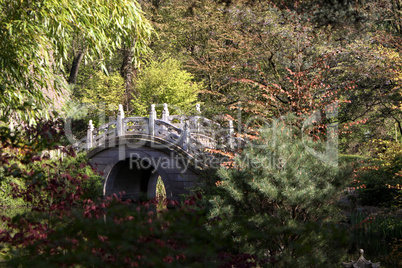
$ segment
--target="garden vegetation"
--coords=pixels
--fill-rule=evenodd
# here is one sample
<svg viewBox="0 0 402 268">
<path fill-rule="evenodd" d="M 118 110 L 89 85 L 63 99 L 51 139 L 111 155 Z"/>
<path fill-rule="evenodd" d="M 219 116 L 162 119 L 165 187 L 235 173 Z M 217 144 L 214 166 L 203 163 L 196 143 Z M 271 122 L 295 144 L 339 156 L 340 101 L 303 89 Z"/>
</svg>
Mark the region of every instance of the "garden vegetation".
<svg viewBox="0 0 402 268">
<path fill-rule="evenodd" d="M 73 1 L 28 1 L 0 0 L 0 266 L 9 267 L 105 267 L 339 267 L 341 263 L 357 258 L 358 248 L 364 248 L 366 257 L 386 267 L 402 266 L 402 124 L 402 51 L 402 0 L 335 0 L 287 1 L 219 0 Z M 82 138 L 90 119 L 97 125 L 102 123 L 99 114 L 114 119 L 119 104 L 123 104 L 126 116 L 147 115 L 150 103 L 162 107 L 163 102 L 174 108 L 176 114 L 195 114 L 195 104 L 201 104 L 202 115 L 222 123 L 230 119 L 238 133 L 234 138 L 243 141 L 245 148 L 228 151 L 214 151 L 215 157 L 230 156 L 229 161 L 216 170 L 205 170 L 201 176 L 205 186 L 182 198 L 181 202 L 166 200 L 160 192 L 156 200 L 137 201 L 123 200 L 118 195 L 102 196 L 102 176 L 88 161 L 85 154 L 73 150 L 64 130 L 70 124 L 74 138 Z M 329 144 L 334 149 L 328 158 L 317 157 L 327 152 Z M 158 190 L 163 193 L 164 185 L 159 181 Z M 330 135 L 335 133 L 338 139 L 334 143 Z"/>
</svg>

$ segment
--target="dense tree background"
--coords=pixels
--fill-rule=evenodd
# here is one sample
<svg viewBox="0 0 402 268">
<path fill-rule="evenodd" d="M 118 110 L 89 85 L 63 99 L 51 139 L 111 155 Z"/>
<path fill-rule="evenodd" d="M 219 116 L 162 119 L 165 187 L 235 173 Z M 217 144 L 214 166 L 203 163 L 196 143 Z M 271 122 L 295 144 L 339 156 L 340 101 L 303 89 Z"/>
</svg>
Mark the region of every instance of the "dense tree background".
<svg viewBox="0 0 402 268">
<path fill-rule="evenodd" d="M 204 113 L 213 117 L 218 112 L 237 118 L 237 110 L 242 109 L 242 123 L 255 114 L 268 119 L 289 113 L 308 114 L 317 109 L 323 109 L 327 104 L 337 100 L 340 104 L 339 122 L 342 126 L 341 130 L 348 144 L 343 147 L 346 151 L 359 151 L 358 143 L 364 141 L 365 133 L 377 138 L 389 138 L 395 134 L 388 131 L 396 123 L 399 137 L 401 132 L 400 123 L 400 87 L 401 69 L 400 46 L 400 3 L 396 1 L 278 1 L 269 2 L 248 1 L 146 1 L 142 4 L 160 37 L 153 41 L 151 46 L 155 53 L 168 53 L 184 62 L 187 69 L 194 74 L 197 81 L 202 81 L 206 88 L 199 93 L 199 100 L 205 104 Z M 349 128 L 358 125 L 351 134 Z"/>
</svg>

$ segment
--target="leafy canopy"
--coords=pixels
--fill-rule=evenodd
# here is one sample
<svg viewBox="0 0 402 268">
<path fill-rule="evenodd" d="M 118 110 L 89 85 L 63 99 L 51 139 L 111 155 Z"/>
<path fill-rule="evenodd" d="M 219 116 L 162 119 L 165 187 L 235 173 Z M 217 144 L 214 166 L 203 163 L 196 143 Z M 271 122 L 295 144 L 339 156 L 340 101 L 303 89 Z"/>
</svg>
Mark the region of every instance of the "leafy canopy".
<svg viewBox="0 0 402 268">
<path fill-rule="evenodd" d="M 197 100 L 197 94 L 200 90 L 202 86 L 200 83 L 192 82 L 193 76 L 182 68 L 181 63 L 177 60 L 170 58 L 162 61 L 151 61 L 148 66 L 143 69 L 138 78 L 136 92 L 137 90 L 137 95 L 133 94 L 133 98 L 132 102 L 136 115 L 146 115 L 151 104 L 161 104 L 166 103 L 186 113 L 193 107 L 193 103 Z"/>
<path fill-rule="evenodd" d="M 78 90 L 77 94 L 81 100 L 90 110 L 96 114 L 100 112 L 105 112 L 105 115 L 110 116 L 116 115 L 118 110 L 118 105 L 123 103 L 124 94 L 125 90 L 124 85 L 124 79 L 117 73 L 112 74 L 108 76 L 101 71 L 95 71 L 93 70 L 90 74 L 87 80 L 82 88 Z"/>
<path fill-rule="evenodd" d="M 89 58 L 95 57 L 103 60 L 113 54 L 115 50 L 123 45 L 131 47 L 136 57 L 148 50 L 148 41 L 153 31 L 152 27 L 144 17 L 136 1 L 117 0 L 112 1 L 85 0 L 81 1 L 69 0 L 57 1 L 49 0 L 27 1 L 0 0 L 0 44 L 2 48 L 0 52 L 0 120 L 7 122 L 12 114 L 15 120 L 25 120 L 31 123 L 37 118 L 48 114 L 47 107 L 51 99 L 67 89 L 67 85 L 61 75 L 60 71 L 71 47 L 74 35 L 80 34 Z M 102 69 L 106 70 L 103 64 Z"/>
</svg>

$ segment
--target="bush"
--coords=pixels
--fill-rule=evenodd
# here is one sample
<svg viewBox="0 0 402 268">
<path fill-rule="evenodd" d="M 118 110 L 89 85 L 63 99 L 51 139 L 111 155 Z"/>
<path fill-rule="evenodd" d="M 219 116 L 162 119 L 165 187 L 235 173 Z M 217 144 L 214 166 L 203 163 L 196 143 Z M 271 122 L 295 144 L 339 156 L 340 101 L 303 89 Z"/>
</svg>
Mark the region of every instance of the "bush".
<svg viewBox="0 0 402 268">
<path fill-rule="evenodd" d="M 356 188 L 359 200 L 361 205 L 372 206 L 377 206 L 388 207 L 397 206 L 401 203 L 402 193 L 402 144 L 388 141 L 375 141 L 375 145 L 377 149 L 377 157 L 356 169 L 354 180 L 350 186 Z"/>
<path fill-rule="evenodd" d="M 361 205 L 366 206 L 373 206 L 390 207 L 395 204 L 396 198 L 400 192 L 400 189 L 396 188 L 391 188 L 391 183 L 395 183 L 394 175 L 384 168 L 379 168 L 372 170 L 367 170 L 359 174 L 358 177 L 352 185 L 357 188 L 358 199 Z M 397 184 L 394 186 L 398 188 Z"/>
<path fill-rule="evenodd" d="M 86 201 L 81 210 L 76 210 L 60 219 L 53 217 L 47 221 L 53 226 L 58 222 L 63 222 L 47 232 L 45 236 L 36 239 L 25 246 L 24 254 L 20 257 L 16 256 L 9 262 L 10 266 L 34 267 L 53 266 L 117 267 L 168 267 L 217 267 L 220 263 L 219 256 L 220 242 L 216 240 L 204 229 L 205 213 L 191 204 L 194 199 L 188 199 L 186 206 L 178 206 L 178 204 L 172 204 L 176 209 L 156 214 L 154 210 L 155 202 L 150 202 L 134 205 L 115 196 L 111 196 L 102 201 L 95 202 L 90 200 Z"/>
<path fill-rule="evenodd" d="M 87 78 L 88 79 L 80 89 L 77 89 L 76 95 L 82 102 L 89 105 L 93 109 L 95 114 L 100 110 L 103 112 L 106 112 L 106 116 L 112 116 L 117 114 L 118 110 L 118 105 L 123 104 L 125 91 L 124 84 L 124 80 L 118 73 L 114 73 L 110 75 L 106 75 L 101 71 L 91 71 Z M 108 105 L 108 107 L 102 107 L 102 105 Z"/>
<path fill-rule="evenodd" d="M 103 123 L 104 120 L 108 121 L 108 118 L 116 118 L 118 111 L 118 105 L 126 103 L 124 80 L 117 72 L 107 75 L 100 70 L 96 70 L 89 66 L 84 68 L 82 77 L 79 79 L 83 82 L 76 86 L 74 90 L 73 98 L 66 103 L 64 108 L 64 112 L 69 119 L 72 120 L 72 126 L 74 133 L 77 132 L 82 135 L 86 133 L 89 120 L 92 120 L 96 127 Z"/>
<path fill-rule="evenodd" d="M 85 153 L 77 154 L 70 148 L 59 146 L 64 134 L 59 122 L 43 122 L 34 128 L 26 128 L 25 130 L 12 132 L 6 128 L 0 129 L 3 134 L 1 144 L 2 151 L 0 155 L 3 164 L 0 170 L 0 181 L 4 193 L 0 200 L 2 205 L 8 205 L 15 204 L 29 206 L 33 205 L 32 196 L 41 192 L 42 203 L 47 198 L 47 202 L 54 204 L 65 201 L 73 192 L 78 192 L 77 185 L 82 188 L 83 198 L 97 198 L 102 196 L 102 177 L 98 175 L 88 163 Z M 60 152 L 61 156 L 57 157 L 51 157 L 52 152 L 57 150 Z M 54 187 L 51 192 L 49 187 Z M 52 195 L 46 197 L 46 193 Z"/>
<path fill-rule="evenodd" d="M 73 150 L 58 146 L 64 134 L 59 122 L 48 121 L 39 123 L 33 127 L 27 127 L 12 131 L 4 127 L 0 128 L 1 135 L 0 146 L 0 182 L 5 193 L 0 200 L 1 205 L 8 205 L 7 212 L 1 214 L 2 224 L 0 231 L 0 239 L 3 248 L 0 248 L 2 255 L 8 255 L 14 251 L 20 254 L 25 246 L 31 244 L 39 238 L 47 236 L 49 231 L 63 223 L 55 221 L 51 223 L 50 218 L 59 219 L 83 202 L 84 198 L 101 196 L 102 190 L 101 177 L 95 173 L 87 163 L 83 154 L 76 157 Z M 50 158 L 49 151 L 60 149 L 65 156 L 63 161 L 59 158 Z"/>
<path fill-rule="evenodd" d="M 202 86 L 200 84 L 193 81 L 193 76 L 182 68 L 181 62 L 171 58 L 158 61 L 152 61 L 143 69 L 139 75 L 136 87 L 136 92 L 133 96 L 132 104 L 136 115 L 147 116 L 151 104 L 161 104 L 166 103 L 175 108 L 179 108 L 180 111 L 171 110 L 171 113 L 180 112 L 187 114 L 195 108 L 194 104 L 197 99 L 197 95 Z"/>
<path fill-rule="evenodd" d="M 363 248 L 365 252 L 365 256 L 370 256 L 371 260 L 380 261 L 382 266 L 389 267 L 399 267 L 401 258 L 398 258 L 398 252 L 394 250 L 400 247 L 400 242 L 402 239 L 402 223 L 400 220 L 400 215 L 392 213 L 373 213 L 369 214 L 361 212 L 356 212 L 351 214 L 350 219 L 351 226 L 350 230 L 351 244 L 351 249 L 354 253 L 358 251 L 358 249 Z"/>
<path fill-rule="evenodd" d="M 211 200 L 213 207 L 210 218 L 217 223 L 210 231 L 232 240 L 233 245 L 232 249 L 242 253 L 255 254 L 261 259 L 265 259 L 279 267 L 329 267 L 335 264 L 339 264 L 340 257 L 345 251 L 340 250 L 346 243 L 344 232 L 336 224 L 337 214 L 333 204 L 337 195 L 345 184 L 346 179 L 336 167 L 321 161 L 306 150 L 305 145 L 316 148 L 325 148 L 323 143 L 303 140 L 301 131 L 292 124 L 293 120 L 287 121 L 276 121 L 268 128 L 261 129 L 259 139 L 255 144 L 248 146 L 236 160 L 236 164 L 234 169 L 221 168 L 219 172 L 221 180 L 217 185 L 225 192 Z"/>
</svg>

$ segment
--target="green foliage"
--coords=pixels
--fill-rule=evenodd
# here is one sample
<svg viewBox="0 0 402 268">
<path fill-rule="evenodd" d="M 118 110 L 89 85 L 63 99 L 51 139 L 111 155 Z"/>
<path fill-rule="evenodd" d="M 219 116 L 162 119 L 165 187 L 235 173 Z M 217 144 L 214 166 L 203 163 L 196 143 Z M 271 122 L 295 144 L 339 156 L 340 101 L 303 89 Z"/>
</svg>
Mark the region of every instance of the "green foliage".
<svg viewBox="0 0 402 268">
<path fill-rule="evenodd" d="M 360 145 L 368 132 L 375 137 L 389 137 L 388 129 L 396 122 L 401 133 L 401 97 L 400 93 L 401 39 L 394 31 L 389 31 L 386 25 L 397 24 L 400 8 L 400 0 L 386 1 L 351 1 L 347 0 L 279 1 L 186 1 L 172 0 L 167 2 L 153 1 L 144 4 L 161 37 L 152 44 L 155 53 L 169 53 L 184 62 L 187 69 L 194 74 L 197 81 L 202 81 L 205 87 L 200 98 L 211 117 L 225 113 L 237 119 L 242 112 L 238 125 L 255 115 L 266 117 L 280 116 L 288 112 L 305 113 L 324 108 L 328 102 L 337 101 L 341 104 L 339 122 L 345 153 L 365 152 Z M 357 123 L 353 128 L 349 123 Z"/>
<path fill-rule="evenodd" d="M 373 143 L 377 149 L 377 154 L 378 158 L 375 158 L 358 168 L 356 171 L 354 180 L 350 186 L 355 187 L 357 190 L 358 197 L 362 205 L 391 207 L 400 205 L 402 201 L 402 146 L 399 142 L 395 142 L 379 140 L 380 141 L 373 141 Z"/>
<path fill-rule="evenodd" d="M 324 1 L 315 1 L 319 6 L 319 8 L 315 9 L 314 15 L 314 19 L 317 24 L 321 26 L 328 25 L 335 26 L 353 24 L 357 24 L 361 21 L 367 19 L 364 13 L 364 7 L 358 4 L 358 1 L 340 0 Z"/>
<path fill-rule="evenodd" d="M 395 238 L 397 239 L 402 238 L 402 222 L 398 219 L 398 215 L 387 214 L 381 215 L 369 215 L 362 213 L 357 212 L 351 215 L 351 223 L 352 229 L 355 229 L 354 234 L 357 237 L 353 238 L 358 240 L 360 245 L 362 246 L 366 243 L 368 247 L 370 243 L 374 246 L 378 245 L 378 238 L 380 237 L 384 240 L 390 242 Z M 380 250 L 379 246 L 372 251 Z M 367 242 L 370 241 L 371 243 Z"/>
<path fill-rule="evenodd" d="M 19 214 L 22 214 L 30 210 L 26 206 L 26 204 L 22 198 L 16 198 L 12 196 L 13 188 L 11 183 L 15 183 L 20 187 L 24 187 L 23 182 L 9 177 L 5 178 L 1 173 L 2 173 L 0 170 L 0 206 L 1 210 L 0 212 L 0 216 L 4 216 L 13 217 Z M 7 227 L 4 222 L 0 222 L 0 229 Z"/>
<path fill-rule="evenodd" d="M 368 160 L 369 158 L 364 156 L 358 155 L 354 155 L 340 154 L 339 157 L 339 162 L 345 165 L 350 164 L 362 163 L 363 162 Z"/>
<path fill-rule="evenodd" d="M 368 206 L 382 206 L 389 207 L 394 205 L 398 202 L 396 199 L 399 195 L 399 200 L 401 197 L 401 190 L 402 180 L 399 178 L 395 178 L 394 174 L 389 172 L 389 170 L 382 168 L 371 167 L 370 170 L 358 175 L 358 182 L 352 185 L 357 188 L 358 198 L 360 201 L 361 205 Z"/>
<path fill-rule="evenodd" d="M 20 257 L 16 256 L 7 264 L 11 266 L 80 266 L 80 265 L 97 267 L 101 266 L 112 267 L 129 267 L 133 266 L 146 267 L 154 266 L 161 267 L 218 267 L 221 263 L 218 254 L 221 242 L 216 240 L 204 229 L 205 215 L 200 211 L 185 207 L 156 214 L 151 210 L 152 204 L 136 205 L 123 203 L 114 197 L 109 197 L 101 203 L 89 202 L 83 206 L 83 211 L 78 211 L 61 219 L 63 223 L 56 229 L 49 233 L 46 238 L 37 240 L 33 244 L 26 247 L 25 254 Z M 52 217 L 50 223 L 61 220 Z"/>
<path fill-rule="evenodd" d="M 84 74 L 86 75 L 80 78 L 84 81 L 81 86 L 76 88 L 76 96 L 85 106 L 89 111 L 90 118 L 94 120 L 94 122 L 98 120 L 99 114 L 103 114 L 107 117 L 112 116 L 116 117 L 118 110 L 118 105 L 123 103 L 124 93 L 125 93 L 124 80 L 118 73 L 107 75 L 101 71 L 96 71 L 92 69 Z"/>
<path fill-rule="evenodd" d="M 159 41 L 155 43 L 156 49 L 172 50 L 171 54 L 181 58 L 186 62 L 186 67 L 207 85 L 200 100 L 208 104 L 211 113 L 222 112 L 234 114 L 231 110 L 238 109 L 240 103 L 245 118 L 256 114 L 266 117 L 279 116 L 288 112 L 304 112 L 315 109 L 315 102 L 324 97 L 334 96 L 338 93 L 331 89 L 332 94 L 324 94 L 330 90 L 325 78 L 328 72 L 324 58 L 330 57 L 331 51 L 322 49 L 327 43 L 326 32 L 315 28 L 313 24 L 296 13 L 287 9 L 281 10 L 268 2 L 233 1 L 229 4 L 209 0 L 194 4 L 190 1 L 171 1 L 167 4 L 161 4 L 158 10 L 158 16 L 153 17 L 157 22 L 156 26 L 162 30 Z"/>
<path fill-rule="evenodd" d="M 152 28 L 141 12 L 136 1 L 90 1 L 86 0 L 78 2 L 74 0 L 60 1 L 47 0 L 29 1 L 0 0 L 0 40 L 2 48 L 0 54 L 0 90 L 0 119 L 7 122 L 10 118 L 32 122 L 39 117 L 48 114 L 47 104 L 52 100 L 59 99 L 63 89 L 67 91 L 67 86 L 59 71 L 63 69 L 63 61 L 67 59 L 68 54 L 75 36 L 79 34 L 85 47 L 87 57 L 104 60 L 124 44 L 130 44 L 136 57 L 148 50 L 147 44 L 152 33 Z"/>
<path fill-rule="evenodd" d="M 164 60 L 151 61 L 139 75 L 132 103 L 136 115 L 147 115 L 150 103 L 167 103 L 188 114 L 199 94 L 211 114 L 227 113 L 239 118 L 239 125 L 253 114 L 267 119 L 290 112 L 305 113 L 325 108 L 326 103 L 336 100 L 341 102 L 339 122 L 343 124 L 340 133 L 344 151 L 374 154 L 375 160 L 357 159 L 355 184 L 362 205 L 399 206 L 401 202 L 402 150 L 400 144 L 387 141 L 369 142 L 373 138 L 394 137 L 394 123 L 402 133 L 401 62 L 401 0 L 377 1 L 328 0 L 298 1 L 274 0 L 275 5 L 266 1 L 216 1 L 170 0 L 166 1 L 142 1 L 160 33 L 160 39 L 154 41 L 155 56 Z M 336 168 L 321 162 L 307 151 L 305 145 L 323 153 L 325 145 L 303 138 L 303 133 L 288 123 L 275 122 L 272 127 L 261 131 L 261 136 L 237 158 L 235 169 L 220 169 L 219 187 L 205 190 L 208 195 L 213 195 L 211 217 L 208 223 L 211 233 L 205 232 L 205 210 L 163 212 L 160 216 L 150 215 L 154 208 L 122 206 L 118 199 L 97 203 L 83 199 L 100 195 L 100 179 L 87 164 L 84 156 L 65 157 L 62 162 L 42 158 L 40 152 L 55 144 L 44 141 L 50 136 L 27 134 L 19 137 L 2 128 L 0 157 L 0 206 L 24 206 L 35 192 L 35 198 L 28 201 L 45 212 L 18 211 L 14 227 L 25 239 L 34 233 L 49 235 L 49 239 L 39 236 L 24 250 L 17 252 L 29 254 L 13 260 L 15 265 L 109 265 L 114 266 L 141 265 L 204 266 L 218 265 L 217 246 L 228 254 L 239 254 L 250 267 L 251 260 L 263 259 L 280 267 L 327 266 L 339 262 L 344 238 L 338 226 L 333 224 L 337 215 L 331 205 L 343 183 Z M 31 122 L 39 116 L 47 114 L 46 104 L 67 86 L 62 77 L 63 62 L 77 49 L 85 51 L 86 58 L 95 66 L 101 61 L 101 68 L 89 67 L 77 87 L 79 99 L 93 106 L 91 117 L 100 109 L 113 116 L 124 92 L 122 79 L 117 75 L 105 76 L 106 70 L 116 70 L 117 58 L 109 59 L 119 47 L 134 49 L 134 65 L 140 55 L 148 51 L 147 45 L 152 29 L 140 10 L 136 1 L 53 1 L 49 0 L 29 1 L 0 0 L 0 121 L 23 120 Z M 371 246 L 379 235 L 400 237 L 400 224 L 397 217 L 379 217 L 372 221 L 353 215 L 352 224 L 363 222 L 368 225 L 354 228 L 352 239 L 363 241 L 367 234 Z M 46 213 L 49 207 L 64 204 L 67 199 L 71 204 L 65 211 Z M 352 163 L 355 157 L 344 156 L 341 162 Z M 396 252 L 401 246 L 400 238 L 394 246 Z M 31 226 L 45 228 L 43 233 L 38 232 Z M 105 110 L 98 105 L 103 102 L 108 105 Z M 133 260 L 131 252 L 140 252 Z M 185 252 L 185 259 L 177 252 Z M 155 252 L 155 243 L 161 247 Z M 157 189 L 163 192 L 160 182 Z"/>
<path fill-rule="evenodd" d="M 226 193 L 211 200 L 213 207 L 210 217 L 218 223 L 211 231 L 233 239 L 233 247 L 242 252 L 256 254 L 261 257 L 267 257 L 275 259 L 280 267 L 325 266 L 337 264 L 342 253 L 340 249 L 345 242 L 342 232 L 333 222 L 338 216 L 332 205 L 345 180 L 338 168 L 321 161 L 308 151 L 306 147 L 322 148 L 323 144 L 302 137 L 302 132 L 289 122 L 274 121 L 271 127 L 262 128 L 258 142 L 247 147 L 236 160 L 234 169 L 220 169 L 219 173 L 221 180 L 217 185 Z"/>
<path fill-rule="evenodd" d="M 133 106 L 135 115 L 147 115 L 151 104 L 161 104 L 166 103 L 177 110 L 172 112 L 180 112 L 185 114 L 194 109 L 194 104 L 197 99 L 197 93 L 202 89 L 202 84 L 193 82 L 193 76 L 182 68 L 181 63 L 177 60 L 170 58 L 158 61 L 153 60 L 142 70 L 138 77 L 138 80 L 136 86 L 136 93 L 133 94 L 132 106 Z"/>
<path fill-rule="evenodd" d="M 0 170 L 0 206 L 10 207 L 10 212 L 18 210 L 19 207 L 25 207 L 24 213 L 34 208 L 28 201 L 31 195 L 17 194 L 16 189 L 25 192 L 33 191 L 34 187 L 45 188 L 54 183 L 58 185 L 60 195 L 48 196 L 41 196 L 51 204 L 57 204 L 68 198 L 62 192 L 70 191 L 74 193 L 76 185 L 72 183 L 67 183 L 67 174 L 80 181 L 80 186 L 85 193 L 84 198 L 95 197 L 93 198 L 101 197 L 102 193 L 102 179 L 87 162 L 86 154 L 82 153 L 76 156 L 63 148 L 59 149 L 62 157 L 53 156 L 57 150 L 61 133 L 49 128 L 53 123 L 42 123 L 38 127 L 38 132 L 30 130 L 10 132 L 7 128 L 1 127 L 2 138 L 0 145 L 1 151 L 0 156 L 2 163 Z M 13 214 L 6 213 L 8 217 Z"/>
<path fill-rule="evenodd" d="M 375 213 L 369 214 L 362 212 L 353 212 L 350 217 L 350 223 L 351 227 L 350 231 L 351 241 L 351 245 L 356 252 L 359 248 L 364 248 L 366 256 L 370 256 L 371 260 L 380 261 L 382 266 L 389 267 L 398 267 L 398 262 L 400 262 L 400 257 L 398 260 L 397 256 L 393 257 L 393 253 L 390 247 L 398 246 L 397 241 L 402 239 L 402 223 L 399 215 L 392 212 Z"/>
<path fill-rule="evenodd" d="M 82 178 L 80 186 L 84 189 L 84 194 L 82 196 L 83 199 L 96 199 L 102 197 L 103 189 L 103 179 L 93 167 L 88 163 L 89 159 L 87 157 L 85 151 L 78 154 L 71 156 L 72 155 L 67 155 L 61 158 L 62 159 L 57 158 L 46 160 L 39 162 L 34 165 L 33 169 L 40 171 L 46 174 L 47 178 L 57 177 L 56 173 L 57 174 L 70 174 L 70 176 L 77 178 Z M 74 191 L 73 188 L 69 190 Z"/>
</svg>

